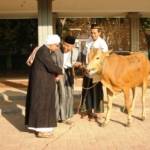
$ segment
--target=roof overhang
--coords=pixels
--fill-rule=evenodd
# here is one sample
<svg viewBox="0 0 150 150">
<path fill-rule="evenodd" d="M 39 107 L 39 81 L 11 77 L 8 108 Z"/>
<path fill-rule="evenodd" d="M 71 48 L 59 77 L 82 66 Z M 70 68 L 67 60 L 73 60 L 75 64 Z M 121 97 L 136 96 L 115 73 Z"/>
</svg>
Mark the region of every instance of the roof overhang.
<svg viewBox="0 0 150 150">
<path fill-rule="evenodd" d="M 57 14 L 60 17 L 122 17 L 126 16 L 128 12 L 138 12 L 140 13 L 142 17 L 150 17 L 150 1 L 148 0 L 127 0 L 123 1 L 119 0 L 94 0 L 90 1 L 84 0 L 52 0 L 52 12 Z M 0 2 L 0 18 L 37 18 L 38 14 L 37 5 L 37 0 L 6 0 L 2 1 L 2 0 Z"/>
<path fill-rule="evenodd" d="M 37 0 L 1 0 L 0 3 L 0 17 L 1 19 L 5 19 L 22 18 L 37 18 Z"/>
<path fill-rule="evenodd" d="M 148 0 L 125 0 L 124 1 L 118 0 L 94 0 L 90 1 L 84 0 L 66 0 L 62 3 L 63 0 L 54 0 L 53 3 L 53 12 L 59 13 L 58 14 L 58 16 L 65 17 L 65 16 L 68 17 L 122 17 L 126 16 L 128 12 L 138 12 L 140 13 L 142 17 L 150 17 L 150 1 Z"/>
</svg>

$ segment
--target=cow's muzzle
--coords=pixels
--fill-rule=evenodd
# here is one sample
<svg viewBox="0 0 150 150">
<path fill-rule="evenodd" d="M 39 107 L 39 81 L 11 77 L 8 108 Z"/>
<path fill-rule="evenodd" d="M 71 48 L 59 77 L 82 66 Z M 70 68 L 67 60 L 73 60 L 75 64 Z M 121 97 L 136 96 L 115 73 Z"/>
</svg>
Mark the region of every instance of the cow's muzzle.
<svg viewBox="0 0 150 150">
<path fill-rule="evenodd" d="M 96 74 L 97 72 L 98 71 L 94 68 L 86 68 L 86 71 L 87 75 L 91 76 Z"/>
</svg>

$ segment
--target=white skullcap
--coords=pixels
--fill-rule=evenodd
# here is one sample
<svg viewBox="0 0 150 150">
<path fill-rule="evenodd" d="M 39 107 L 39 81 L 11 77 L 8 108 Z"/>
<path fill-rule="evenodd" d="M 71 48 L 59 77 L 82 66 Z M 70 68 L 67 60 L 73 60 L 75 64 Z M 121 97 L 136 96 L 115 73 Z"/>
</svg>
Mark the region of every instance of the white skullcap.
<svg viewBox="0 0 150 150">
<path fill-rule="evenodd" d="M 55 44 L 59 44 L 60 42 L 60 37 L 56 34 L 51 34 L 53 35 L 48 35 L 47 39 L 46 40 L 46 44 L 48 45 Z"/>
</svg>

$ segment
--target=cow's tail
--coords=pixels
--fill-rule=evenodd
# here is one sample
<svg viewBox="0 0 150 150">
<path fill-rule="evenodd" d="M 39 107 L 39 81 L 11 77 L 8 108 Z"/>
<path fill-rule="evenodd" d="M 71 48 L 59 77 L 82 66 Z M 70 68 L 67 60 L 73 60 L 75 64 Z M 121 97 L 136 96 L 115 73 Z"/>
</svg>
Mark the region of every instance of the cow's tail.
<svg viewBox="0 0 150 150">
<path fill-rule="evenodd" d="M 150 59 L 148 62 L 148 69 L 149 73 L 148 77 L 148 81 L 150 81 Z"/>
<path fill-rule="evenodd" d="M 150 74 L 150 59 L 148 62 L 149 72 L 149 76 Z"/>
</svg>

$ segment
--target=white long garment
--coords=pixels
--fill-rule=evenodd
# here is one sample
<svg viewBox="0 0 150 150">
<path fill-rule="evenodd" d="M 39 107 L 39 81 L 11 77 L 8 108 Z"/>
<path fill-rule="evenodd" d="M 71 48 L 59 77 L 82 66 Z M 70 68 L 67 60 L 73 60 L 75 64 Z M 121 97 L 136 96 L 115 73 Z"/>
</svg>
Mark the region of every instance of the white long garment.
<svg viewBox="0 0 150 150">
<path fill-rule="evenodd" d="M 52 132 L 54 128 L 53 127 L 45 128 L 40 128 L 28 127 L 29 130 L 33 130 L 39 132 Z"/>
<path fill-rule="evenodd" d="M 74 48 L 73 47 L 72 51 L 65 53 L 64 54 L 64 65 L 63 63 L 64 70 L 64 74 L 65 90 L 65 96 L 66 106 L 65 104 L 66 108 L 65 106 L 66 114 L 66 119 L 68 119 L 72 117 L 74 113 L 73 108 L 73 86 L 74 82 L 73 81 L 74 79 L 73 72 L 70 72 L 68 73 L 70 67 L 71 69 L 76 62 L 78 57 L 78 49 Z"/>
<path fill-rule="evenodd" d="M 72 52 L 70 51 L 66 53 L 64 53 L 64 63 L 63 63 L 63 66 L 66 69 L 72 67 L 76 63 L 78 57 L 78 49 L 75 48 L 72 50 Z M 72 54 L 71 54 L 72 53 Z M 71 56 L 72 55 L 72 56 Z"/>
<path fill-rule="evenodd" d="M 64 53 L 64 58 L 63 67 L 66 69 L 70 67 L 72 67 L 71 60 L 71 52 L 66 52 L 68 53 Z"/>
<path fill-rule="evenodd" d="M 87 57 L 89 53 L 91 48 L 98 48 L 104 52 L 107 52 L 108 51 L 108 47 L 105 41 L 105 40 L 100 37 L 97 37 L 99 38 L 95 41 L 92 41 L 94 40 L 90 37 L 87 41 L 85 47 L 83 51 L 83 54 L 86 55 L 86 63 L 88 63 L 88 61 Z"/>
</svg>

